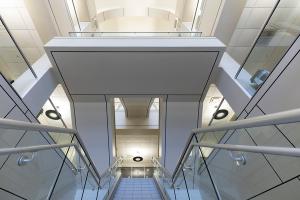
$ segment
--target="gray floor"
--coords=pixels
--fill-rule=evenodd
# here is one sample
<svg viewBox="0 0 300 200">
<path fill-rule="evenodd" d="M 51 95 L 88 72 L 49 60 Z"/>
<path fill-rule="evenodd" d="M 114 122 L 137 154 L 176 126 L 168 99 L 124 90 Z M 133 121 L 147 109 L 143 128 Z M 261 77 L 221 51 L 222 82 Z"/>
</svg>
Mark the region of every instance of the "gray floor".
<svg viewBox="0 0 300 200">
<path fill-rule="evenodd" d="M 161 200 L 161 198 L 159 192 L 156 187 L 154 180 L 151 178 L 122 178 L 117 189 L 117 190 L 113 199 L 116 200 Z"/>
</svg>

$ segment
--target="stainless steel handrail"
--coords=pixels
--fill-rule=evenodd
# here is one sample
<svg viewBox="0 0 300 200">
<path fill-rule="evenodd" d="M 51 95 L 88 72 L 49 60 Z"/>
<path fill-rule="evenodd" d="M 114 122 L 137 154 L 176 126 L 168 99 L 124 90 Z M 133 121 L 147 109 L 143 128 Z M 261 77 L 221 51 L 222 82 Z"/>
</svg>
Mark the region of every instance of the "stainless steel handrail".
<svg viewBox="0 0 300 200">
<path fill-rule="evenodd" d="M 192 132 L 193 133 L 214 132 L 219 131 L 231 130 L 245 128 L 259 127 L 263 126 L 281 124 L 300 122 L 300 109 L 295 109 L 293 110 L 285 111 L 256 117 L 244 119 L 236 121 L 229 122 L 225 124 L 218 124 L 210 126 L 205 128 L 193 129 Z"/>
<path fill-rule="evenodd" d="M 152 157 L 152 162 L 158 165 L 159 169 L 160 167 L 166 175 L 171 178 L 172 177 L 172 173 L 167 170 L 167 169 L 163 167 L 157 159 L 158 158 Z"/>
<path fill-rule="evenodd" d="M 34 131 L 38 131 L 53 132 L 57 133 L 74 134 L 78 134 L 77 130 L 73 129 L 64 128 L 46 125 L 38 124 L 40 123 L 34 123 L 21 121 L 9 119 L 0 118 L 0 128 L 7 129 L 19 130 Z"/>
<path fill-rule="evenodd" d="M 300 122 L 300 109 L 295 109 L 293 110 L 285 111 L 256 117 L 229 122 L 225 124 L 217 124 L 207 127 L 203 128 L 193 129 L 185 146 L 184 150 L 181 155 L 173 173 L 172 178 L 174 181 L 174 178 L 182 161 L 185 156 L 191 142 L 191 141 L 196 134 L 202 133 L 211 134 L 209 133 L 218 134 L 223 134 L 225 133 L 220 131 L 225 131 L 245 128 L 249 128 L 266 126 L 271 125 L 284 124 L 291 123 Z"/>
<path fill-rule="evenodd" d="M 59 144 L 45 145 L 41 145 L 25 147 L 7 148 L 1 148 L 0 151 L 0 155 L 4 155 L 17 154 L 27 152 L 33 152 L 45 150 L 57 148 L 61 148 L 73 146 L 77 145 L 73 143 L 70 143 L 66 144 Z"/>
<path fill-rule="evenodd" d="M 163 32 L 165 31 L 155 32 L 139 31 L 137 31 L 133 32 L 135 31 L 130 32 L 132 31 L 124 32 L 111 32 L 107 31 L 109 32 L 101 31 L 72 31 L 70 32 L 69 33 L 69 34 L 76 33 L 191 33 L 200 34 L 203 32 L 193 31 L 167 31 Z"/>
<path fill-rule="evenodd" d="M 66 134 L 74 134 L 78 140 L 78 141 L 82 146 L 83 144 L 81 139 L 80 137 L 77 130 L 73 129 L 57 127 L 54 126 L 44 125 L 38 123 L 34 123 L 21 121 L 9 119 L 0 118 L 0 128 L 6 129 L 19 130 L 33 131 L 37 131 L 38 132 L 33 132 L 39 134 L 38 130 L 39 131 L 52 132 Z M 99 179 L 100 182 L 100 175 L 93 163 L 90 161 L 91 164 L 94 169 L 94 171 Z M 91 159 L 88 154 L 85 147 L 83 146 L 82 147 L 89 160 L 91 160 Z"/>
<path fill-rule="evenodd" d="M 155 37 L 155 34 L 157 34 L 157 37 L 162 37 L 173 36 L 170 34 L 178 34 L 179 37 L 181 33 L 182 34 L 190 34 L 190 36 L 180 36 L 183 37 L 196 37 L 194 36 L 201 37 L 202 33 L 203 32 L 185 32 L 181 31 L 177 32 L 176 31 L 164 32 L 107 32 L 89 31 L 83 31 L 81 32 L 69 32 L 69 36 L 74 37 L 74 36 L 78 36 L 78 34 L 83 34 L 81 35 L 87 34 L 91 34 L 91 37 L 100 37 L 102 36 L 109 37 L 109 35 L 104 35 L 107 34 L 112 34 L 111 37 L 117 37 L 122 36 L 122 34 L 134 34 L 130 36 L 140 36 L 138 35 L 145 37 Z M 154 34 L 154 36 L 152 35 L 141 35 L 144 34 Z M 130 35 L 124 35 L 124 36 L 128 37 Z M 121 35 L 116 35 L 116 34 L 120 34 Z M 161 34 L 165 34 L 166 35 L 163 35 Z"/>
<path fill-rule="evenodd" d="M 119 167 L 119 163 L 122 163 L 123 159 L 121 157 L 119 158 L 107 169 L 100 175 L 101 180 L 102 179 L 108 175 L 106 174 L 109 174 L 110 173 L 112 169 Z"/>
<path fill-rule="evenodd" d="M 65 144 L 58 144 L 44 145 L 40 145 L 25 147 L 7 148 L 1 148 L 0 151 L 0 155 L 6 155 L 23 153 L 28 152 L 35 152 L 39 151 L 52 149 L 59 148 L 71 147 L 73 146 L 80 157 L 83 161 L 87 167 L 88 170 L 92 175 L 95 181 L 99 186 L 100 184 L 100 183 L 95 176 L 95 174 L 90 170 L 89 165 L 86 161 L 84 157 L 80 151 L 77 144 L 73 143 L 69 143 Z"/>
<path fill-rule="evenodd" d="M 0 21 L 3 25 L 5 30 L 6 30 L 9 36 L 17 49 L 24 60 L 27 66 L 35 78 L 37 78 L 37 75 L 33 69 L 30 63 L 21 49 L 14 38 L 7 25 L 3 19 L 1 15 L 0 16 Z"/>
<path fill-rule="evenodd" d="M 176 172 L 172 182 L 173 187 L 179 175 L 179 172 L 183 170 L 184 164 L 188 158 L 191 152 L 195 146 L 212 148 L 221 149 L 232 151 L 250 152 L 255 153 L 262 153 L 274 155 L 288 156 L 291 157 L 300 157 L 300 148 L 277 147 L 267 146 L 256 146 L 242 145 L 224 144 L 220 144 L 200 143 L 191 143 L 177 171 Z"/>
<path fill-rule="evenodd" d="M 200 143 L 195 143 L 194 146 L 205 147 L 213 148 L 222 149 L 233 151 L 251 152 L 254 153 L 263 153 L 272 155 L 276 155 L 294 157 L 300 157 L 300 148 L 279 147 L 267 146 L 258 146 L 242 145 L 222 144 L 218 144 Z"/>
</svg>

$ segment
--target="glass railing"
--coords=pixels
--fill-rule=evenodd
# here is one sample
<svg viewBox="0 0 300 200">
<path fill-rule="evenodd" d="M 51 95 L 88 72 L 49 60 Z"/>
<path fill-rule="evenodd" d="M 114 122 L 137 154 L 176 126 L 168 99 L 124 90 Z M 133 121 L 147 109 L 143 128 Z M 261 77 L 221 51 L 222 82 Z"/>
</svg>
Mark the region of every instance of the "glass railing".
<svg viewBox="0 0 300 200">
<path fill-rule="evenodd" d="M 84 199 L 97 199 L 98 187 L 97 179 L 93 173 L 90 169 L 90 163 L 86 161 L 81 157 L 79 153 L 74 147 L 69 147 L 67 157 L 72 157 L 72 163 L 74 167 L 70 169 L 69 165 L 65 161 L 59 172 L 59 175 L 55 181 L 55 184 L 49 196 L 51 200 L 52 199 L 82 199 L 85 197 Z"/>
<path fill-rule="evenodd" d="M 0 156 L 1 161 L 5 161 L 2 166 L 1 173 L 1 180 L 0 184 L 1 190 L 11 194 L 11 198 L 6 198 L 4 192 L 0 193 L 0 199 L 30 199 L 34 200 L 49 199 L 82 199 L 82 197 L 88 197 L 84 199 L 96 199 L 99 187 L 98 179 L 91 170 L 90 164 L 83 159 L 78 150 L 72 143 L 63 145 L 57 148 L 52 145 L 41 145 L 41 141 L 38 141 L 40 145 L 31 146 L 27 147 L 30 141 L 37 141 L 36 138 L 29 137 L 21 141 L 16 148 L 11 148 L 17 152 L 8 152 L 8 155 L 4 155 Z M 72 165 L 68 162 L 66 157 L 60 152 L 65 152 L 72 153 L 73 161 Z M 22 152 L 23 148 L 30 148 L 27 150 Z M 9 151 L 10 149 L 5 150 Z"/>
<path fill-rule="evenodd" d="M 0 51 L 1 51 L 0 55 L 1 59 L 0 66 L 0 71 L 9 82 L 12 83 L 26 71 L 29 70 L 32 72 L 28 75 L 33 77 L 33 79 L 37 77 L 31 66 L 29 62 L 26 58 L 18 45 L 12 35 L 4 21 L 0 15 L 0 28 L 1 32 Z"/>
<path fill-rule="evenodd" d="M 100 176 L 97 171 L 86 151 L 81 144 L 80 140 L 77 135 L 68 129 L 70 133 L 62 133 L 55 131 L 56 127 L 48 132 L 43 128 L 39 131 L 5 129 L 1 129 L 0 135 L 1 139 L 0 160 L 0 164 L 1 168 L 0 173 L 1 180 L 0 185 L 1 190 L 6 192 L 0 192 L 0 199 L 10 199 L 4 195 L 11 194 L 12 198 L 31 199 L 35 200 L 46 199 L 97 199 L 100 187 Z M 3 154 L 3 150 L 11 149 L 30 148 L 41 147 L 43 144 L 51 148 L 33 151 L 26 151 L 22 153 L 11 153 Z M 67 144 L 70 146 L 60 148 L 55 147 L 55 145 L 64 145 Z M 26 160 L 21 163 L 21 158 Z"/>
<path fill-rule="evenodd" d="M 298 181 L 300 170 L 300 148 L 296 148 L 300 121 L 300 109 L 268 115 L 222 124 L 213 125 L 210 127 L 194 130 L 186 147 L 172 175 L 165 176 L 165 169 L 156 161 L 154 165 L 156 169 L 156 176 L 164 190 L 166 195 L 171 199 L 189 200 L 193 199 L 210 200 L 216 199 L 229 200 L 264 199 L 298 199 L 300 194 L 291 184 Z M 283 193 L 276 197 L 278 190 L 272 190 L 275 188 L 279 188 L 286 183 Z M 210 135 L 213 139 L 209 140 L 202 135 Z M 218 143 L 222 140 L 222 144 Z"/>
<path fill-rule="evenodd" d="M 294 42 L 298 37 L 300 33 L 300 14 L 300 5 L 298 1 L 281 0 L 277 5 L 255 43 L 236 76 L 237 79 L 249 93 L 249 94 L 253 95 L 257 90 L 264 82 Z"/>
<path fill-rule="evenodd" d="M 188 37 L 186 38 L 193 37 L 201 37 L 202 32 L 69 32 L 69 35 L 72 37 Z"/>
<path fill-rule="evenodd" d="M 168 171 L 161 165 L 157 159 L 158 158 L 152 158 L 152 159 L 154 170 L 153 176 L 162 187 L 163 191 L 170 199 L 175 200 L 175 191 L 172 185 L 172 174 Z"/>
<path fill-rule="evenodd" d="M 99 190 L 98 199 L 99 200 L 106 199 L 110 199 L 113 194 L 114 190 L 116 189 L 115 187 L 121 176 L 121 171 L 120 169 L 122 166 L 123 159 L 122 158 L 118 158 L 113 165 L 102 174 L 100 183 L 101 189 Z"/>
</svg>

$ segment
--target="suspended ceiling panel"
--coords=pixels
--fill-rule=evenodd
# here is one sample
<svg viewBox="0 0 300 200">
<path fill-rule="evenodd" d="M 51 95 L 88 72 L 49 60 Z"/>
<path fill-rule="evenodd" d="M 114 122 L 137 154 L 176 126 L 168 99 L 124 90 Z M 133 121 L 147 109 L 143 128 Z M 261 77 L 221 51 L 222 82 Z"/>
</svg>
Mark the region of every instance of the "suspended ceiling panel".
<svg viewBox="0 0 300 200">
<path fill-rule="evenodd" d="M 108 38 L 104 39 L 96 38 L 55 38 L 48 43 L 45 48 L 48 55 L 59 76 L 61 77 L 67 88 L 72 95 L 119 94 L 180 94 L 184 95 L 193 94 L 201 95 L 212 73 L 213 69 L 216 69 L 225 47 L 220 41 L 215 38 L 127 38 Z"/>
</svg>

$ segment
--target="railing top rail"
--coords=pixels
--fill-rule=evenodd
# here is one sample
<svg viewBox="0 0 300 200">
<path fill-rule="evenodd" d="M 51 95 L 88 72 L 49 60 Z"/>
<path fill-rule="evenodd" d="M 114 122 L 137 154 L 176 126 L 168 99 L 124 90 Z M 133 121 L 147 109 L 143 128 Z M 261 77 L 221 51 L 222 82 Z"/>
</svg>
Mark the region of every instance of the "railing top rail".
<svg viewBox="0 0 300 200">
<path fill-rule="evenodd" d="M 18 130 L 37 131 L 38 134 L 38 131 L 53 132 L 57 133 L 70 134 L 75 134 L 80 144 L 84 150 L 88 158 L 89 159 L 93 169 L 97 176 L 100 178 L 100 175 L 97 170 L 84 146 L 81 141 L 81 139 L 78 134 L 77 130 L 73 129 L 58 127 L 46 125 L 43 125 L 38 123 L 34 123 L 21 121 L 9 119 L 6 119 L 0 118 L 0 128 L 7 129 Z M 77 146 L 74 147 L 78 148 Z"/>
<path fill-rule="evenodd" d="M 167 170 L 167 169 L 163 167 L 157 159 L 158 158 L 153 157 L 152 160 L 154 162 L 163 170 L 165 174 L 171 178 L 172 177 L 172 173 Z"/>
<path fill-rule="evenodd" d="M 0 151 L 0 155 L 4 155 L 17 154 L 28 152 L 36 152 L 40 151 L 53 149 L 58 148 L 72 147 L 73 146 L 76 150 L 76 151 L 85 164 L 88 170 L 92 175 L 96 183 L 99 185 L 100 177 L 96 178 L 94 173 L 91 170 L 88 164 L 81 153 L 79 148 L 78 148 L 77 144 L 73 143 L 68 143 L 66 144 L 59 144 L 41 145 L 31 146 L 25 147 L 7 148 L 1 148 Z M 97 173 L 96 175 L 98 176 Z M 67 156 L 66 154 L 65 156 Z"/>
<path fill-rule="evenodd" d="M 73 143 L 69 143 L 67 144 L 58 144 L 44 145 L 40 145 L 25 147 L 7 148 L 1 148 L 0 151 L 0 155 L 18 154 L 20 153 L 31 152 L 35 152 L 39 151 L 52 149 L 57 148 L 63 148 L 77 145 Z"/>
<path fill-rule="evenodd" d="M 77 134 L 77 130 L 73 129 L 64 128 L 46 125 L 44 125 L 37 123 L 26 122 L 15 120 L 10 119 L 6 119 L 0 118 L 0 128 L 7 129 L 19 130 L 36 131 L 55 132 L 59 133 L 72 134 Z"/>
<path fill-rule="evenodd" d="M 223 131 L 239 129 L 245 128 L 249 128 L 265 126 L 271 125 L 284 124 L 291 123 L 300 122 L 300 109 L 295 109 L 293 110 L 285 111 L 272 114 L 265 115 L 236 121 L 228 122 L 225 124 L 216 124 L 208 127 L 195 129 L 192 130 L 192 133 L 198 133 Z"/>
<path fill-rule="evenodd" d="M 300 122 L 300 109 L 295 109 L 293 110 L 285 111 L 272 114 L 264 115 L 246 119 L 238 120 L 239 121 L 226 122 L 226 124 L 218 124 L 212 125 L 208 127 L 203 128 L 193 129 L 185 146 L 184 150 L 181 155 L 172 176 L 174 180 L 174 178 L 189 148 L 191 141 L 195 134 L 202 133 L 214 133 L 214 134 L 218 131 L 223 131 L 239 129 L 265 126 L 279 124 L 284 124 L 291 123 Z M 223 133 L 225 132 L 221 132 L 219 133 Z"/>
<path fill-rule="evenodd" d="M 168 32 L 169 31 L 161 32 L 153 32 L 139 31 L 133 32 L 135 31 L 129 32 L 131 31 L 125 32 L 113 32 L 97 31 L 79 31 L 81 32 L 77 31 L 79 32 L 74 31 L 70 31 L 72 32 L 69 32 L 69 34 L 76 33 L 196 33 L 198 34 L 203 32 L 196 32 L 182 31 L 176 32 L 178 31 L 170 31 Z"/>
<path fill-rule="evenodd" d="M 188 158 L 194 146 L 211 148 L 222 149 L 230 151 L 250 152 L 253 153 L 261 153 L 273 155 L 285 156 L 296 157 L 300 157 L 300 148 L 277 147 L 271 146 L 257 146 L 243 145 L 223 144 L 217 144 L 203 143 L 199 142 L 201 143 L 191 143 L 183 159 L 180 163 L 178 170 L 175 171 L 173 176 L 172 179 L 172 184 L 174 185 L 179 175 L 179 172 L 183 169 L 184 165 L 184 164 Z"/>
<path fill-rule="evenodd" d="M 114 168 L 120 167 L 117 165 L 124 160 L 122 158 L 118 158 L 110 167 L 103 172 L 100 176 L 101 179 L 105 177 L 105 175 L 106 177 L 108 173 Z"/>
<path fill-rule="evenodd" d="M 223 144 L 219 144 L 201 143 L 194 143 L 193 146 L 206 147 L 220 149 L 222 149 L 230 151 L 251 152 L 254 153 L 261 153 L 275 155 L 283 156 L 296 157 L 300 157 L 300 148 L 279 147 L 271 146 L 257 146 L 243 145 Z"/>
</svg>

